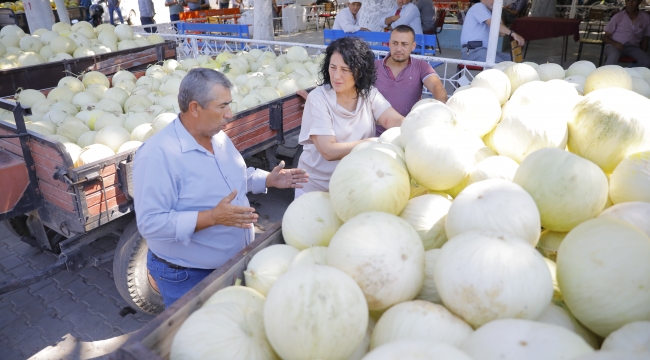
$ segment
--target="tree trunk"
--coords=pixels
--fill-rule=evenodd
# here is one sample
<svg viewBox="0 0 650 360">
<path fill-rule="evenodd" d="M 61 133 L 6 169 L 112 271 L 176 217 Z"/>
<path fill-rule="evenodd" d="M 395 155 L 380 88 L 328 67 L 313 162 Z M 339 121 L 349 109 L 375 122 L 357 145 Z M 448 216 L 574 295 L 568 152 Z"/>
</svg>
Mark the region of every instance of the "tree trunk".
<svg viewBox="0 0 650 360">
<path fill-rule="evenodd" d="M 254 0 L 253 21 L 253 39 L 260 40 L 273 41 L 274 37 L 272 21 L 272 0 Z"/>
<path fill-rule="evenodd" d="M 534 0 L 532 4 L 530 17 L 555 17 L 555 10 L 557 2 L 556 0 Z"/>
</svg>

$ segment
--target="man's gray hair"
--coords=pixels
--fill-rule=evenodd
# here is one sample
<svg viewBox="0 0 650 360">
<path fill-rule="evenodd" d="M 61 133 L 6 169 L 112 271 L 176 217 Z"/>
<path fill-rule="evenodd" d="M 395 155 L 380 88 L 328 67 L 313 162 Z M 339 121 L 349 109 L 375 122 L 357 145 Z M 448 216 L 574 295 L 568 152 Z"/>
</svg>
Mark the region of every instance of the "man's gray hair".
<svg viewBox="0 0 650 360">
<path fill-rule="evenodd" d="M 181 112 L 188 112 L 190 101 L 196 101 L 204 109 L 210 101 L 215 99 L 210 98 L 210 93 L 215 85 L 220 85 L 230 90 L 232 85 L 228 78 L 222 73 L 212 69 L 204 68 L 194 68 L 189 71 L 186 76 L 182 79 L 179 90 L 178 101 Z"/>
</svg>

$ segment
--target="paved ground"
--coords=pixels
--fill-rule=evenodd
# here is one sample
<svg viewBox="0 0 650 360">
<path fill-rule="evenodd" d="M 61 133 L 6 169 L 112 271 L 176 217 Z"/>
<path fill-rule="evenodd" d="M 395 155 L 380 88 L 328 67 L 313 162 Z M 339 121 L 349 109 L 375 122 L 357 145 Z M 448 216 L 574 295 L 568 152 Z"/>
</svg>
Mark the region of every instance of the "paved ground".
<svg viewBox="0 0 650 360">
<path fill-rule="evenodd" d="M 85 268 L 76 273 L 61 272 L 49 278 L 27 287 L 0 296 L 0 347 L 2 351 L 0 358 L 8 360 L 15 359 L 74 359 L 93 358 L 112 351 L 124 340 L 123 336 L 140 328 L 153 317 L 142 313 L 130 314 L 121 317 L 120 312 L 127 305 L 117 292 L 112 277 L 112 261 L 96 267 Z M 21 242 L 4 225 L 0 225 L 0 280 L 29 274 L 54 262 L 56 256 L 43 253 L 27 244 Z M 102 238 L 91 245 L 97 255 L 116 248 L 117 238 Z"/>
<path fill-rule="evenodd" d="M 61 272 L 36 284 L 0 296 L 0 359 L 6 360 L 21 359 L 79 359 L 100 358 L 114 350 L 125 341 L 129 334 L 138 329 L 154 317 L 141 313 L 121 315 L 122 311 L 127 305 L 117 292 L 112 277 L 112 261 L 99 266 L 85 268 L 76 273 Z M 44 253 L 18 240 L 4 225 L 0 224 L 0 282 L 31 273 L 57 260 L 54 255 Z M 290 190 L 263 196 L 251 196 L 251 203 L 257 208 L 262 220 L 269 221 L 281 218 L 283 210 L 292 198 Z M 533 42 L 525 60 L 539 63 L 550 62 L 559 62 L 562 40 L 558 38 Z M 281 41 L 291 41 L 301 43 L 322 43 L 322 32 L 311 31 L 277 38 Z M 101 254 L 116 248 L 117 238 L 104 238 L 92 244 L 96 254 Z M 586 46 L 583 52 L 583 58 L 598 63 L 598 47 Z M 577 44 L 570 40 L 566 67 L 576 60 Z M 442 49 L 445 57 L 460 58 L 459 50 Z"/>
</svg>

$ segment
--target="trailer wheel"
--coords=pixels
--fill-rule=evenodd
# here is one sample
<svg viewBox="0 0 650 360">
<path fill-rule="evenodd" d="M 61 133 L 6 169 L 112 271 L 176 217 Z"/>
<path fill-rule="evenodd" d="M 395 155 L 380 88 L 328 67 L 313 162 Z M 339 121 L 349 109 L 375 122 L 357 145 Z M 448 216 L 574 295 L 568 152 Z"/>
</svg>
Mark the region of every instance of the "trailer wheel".
<svg viewBox="0 0 650 360">
<path fill-rule="evenodd" d="M 129 305 L 144 312 L 151 314 L 157 314 L 164 310 L 164 304 L 161 294 L 152 285 L 149 281 L 147 266 L 147 257 L 148 247 L 145 240 L 138 231 L 135 218 L 125 229 L 118 243 L 114 258 L 113 269 L 114 282 L 119 293 Z"/>
<path fill-rule="evenodd" d="M 27 226 L 27 221 L 28 215 L 19 215 L 15 217 L 10 219 L 7 219 L 3 221 L 8 230 L 20 239 L 22 236 L 31 237 L 30 229 Z"/>
</svg>

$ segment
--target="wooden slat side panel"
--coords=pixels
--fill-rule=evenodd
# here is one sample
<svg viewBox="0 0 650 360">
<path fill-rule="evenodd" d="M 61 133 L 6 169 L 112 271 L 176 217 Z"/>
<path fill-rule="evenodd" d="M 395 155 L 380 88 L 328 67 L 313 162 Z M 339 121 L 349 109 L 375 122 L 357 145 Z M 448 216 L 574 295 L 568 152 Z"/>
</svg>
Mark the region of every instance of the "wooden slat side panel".
<svg viewBox="0 0 650 360">
<path fill-rule="evenodd" d="M 60 189 L 64 191 L 68 191 L 68 186 L 64 183 L 62 181 L 56 180 L 53 177 L 54 172 L 56 171 L 55 169 L 47 168 L 37 163 L 36 162 L 35 167 L 38 180 L 39 178 L 39 183 L 46 183 Z"/>
<path fill-rule="evenodd" d="M 88 184 L 83 187 L 83 192 L 88 196 L 94 192 L 101 191 L 102 187 L 101 183 L 99 181 L 95 181 L 89 184 Z M 118 179 L 117 174 L 111 174 L 103 178 L 104 186 L 105 188 L 118 185 Z"/>
<path fill-rule="evenodd" d="M 268 133 L 266 133 L 256 137 L 252 138 L 248 138 L 244 141 L 237 144 L 235 144 L 235 146 L 240 152 L 257 145 L 260 144 L 265 141 L 275 137 L 275 131 L 271 131 Z M 268 135 L 271 134 L 271 136 Z"/>
<path fill-rule="evenodd" d="M 29 143 L 30 149 L 34 155 L 39 155 L 43 158 L 49 159 L 49 160 L 54 162 L 61 166 L 65 166 L 65 162 L 62 157 L 58 150 L 58 149 L 51 147 L 36 141 L 30 141 Z"/>
<path fill-rule="evenodd" d="M 104 191 L 100 190 L 89 195 L 86 195 L 86 203 L 89 208 L 100 203 L 103 203 L 104 199 Z M 113 198 L 118 197 L 124 193 L 116 186 L 112 186 L 105 188 L 106 198 L 109 199 Z"/>
<path fill-rule="evenodd" d="M 127 203 L 128 201 L 125 195 L 122 194 L 118 196 L 107 200 L 108 205 L 108 209 Z M 103 200 L 101 202 L 93 206 L 88 208 L 88 212 L 89 216 L 99 215 L 100 209 L 105 212 L 106 208 Z"/>
<path fill-rule="evenodd" d="M 301 125 L 302 121 L 302 114 L 300 113 L 295 113 L 284 118 L 284 131 L 287 131 L 295 128 Z"/>
<path fill-rule="evenodd" d="M 40 182 L 39 186 L 44 199 L 57 206 L 58 207 L 71 213 L 75 213 L 75 199 L 74 195 L 53 186 L 49 184 L 44 182 Z"/>
<path fill-rule="evenodd" d="M 300 104 L 301 105 L 305 103 L 305 101 L 300 97 L 298 96 L 292 99 L 288 100 L 286 100 L 283 104 L 283 108 L 285 109 L 296 104 Z"/>
<path fill-rule="evenodd" d="M 20 140 L 17 138 L 3 138 L 5 139 L 0 139 L 4 142 L 6 142 L 14 145 L 20 147 Z M 18 132 L 14 132 L 1 128 L 0 129 L 0 135 L 13 135 L 17 133 Z"/>
<path fill-rule="evenodd" d="M 286 106 L 286 103 L 283 107 L 283 113 L 292 113 L 298 111 L 303 111 L 304 109 L 304 104 L 300 103 L 295 104 Z"/>
<path fill-rule="evenodd" d="M 22 149 L 21 147 L 16 145 L 9 141 L 7 141 L 11 139 L 0 139 L 0 147 L 1 147 L 10 152 L 20 157 L 23 157 Z"/>
<path fill-rule="evenodd" d="M 267 123 L 262 123 L 255 127 L 247 130 L 247 131 L 238 134 L 234 134 L 231 136 L 231 140 L 232 138 L 234 143 L 235 139 L 238 141 L 245 140 L 253 136 L 257 136 L 263 133 L 267 132 L 271 132 L 275 133 L 275 130 L 271 130 L 269 124 Z"/>
<path fill-rule="evenodd" d="M 301 124 L 302 123 L 300 117 L 289 124 L 285 127 L 285 133 L 288 131 L 294 130 L 295 129 L 300 128 Z"/>
<path fill-rule="evenodd" d="M 51 160 L 57 163 L 62 165 L 65 163 L 61 155 L 57 149 L 37 141 L 31 140 L 33 141 L 29 141 L 29 147 L 33 154 L 37 154 L 43 157 Z M 20 140 L 17 138 L 6 138 L 0 140 L 0 141 L 9 143 L 21 148 Z M 7 135 L 14 134 L 16 133 L 0 128 L 0 135 Z"/>
<path fill-rule="evenodd" d="M 116 164 L 112 163 L 113 164 L 108 164 L 102 168 L 99 172 L 100 176 L 103 178 L 107 178 L 115 174 L 117 170 Z M 76 168 L 75 171 L 79 174 L 80 178 L 85 178 L 83 174 L 87 173 L 86 169 L 84 168 L 86 166 L 91 166 L 89 167 L 94 168 L 94 166 L 92 165 L 84 165 L 84 166 L 80 168 Z"/>
<path fill-rule="evenodd" d="M 36 153 L 32 152 L 32 156 L 34 160 L 35 163 L 40 165 L 45 168 L 50 169 L 54 172 L 59 168 L 65 168 L 65 166 L 62 162 L 58 162 L 54 159 L 48 158 Z M 60 156 L 59 159 L 61 159 Z"/>
<path fill-rule="evenodd" d="M 245 134 L 231 138 L 231 140 L 235 146 L 240 151 L 254 145 L 256 145 L 262 142 L 276 137 L 277 131 L 271 130 L 266 126 L 264 126 L 252 131 L 248 132 Z M 258 139 L 258 142 L 253 144 L 249 146 L 245 146 L 243 149 L 239 147 L 243 144 L 250 143 L 250 139 Z"/>
<path fill-rule="evenodd" d="M 269 126 L 269 119 L 268 112 L 262 113 L 257 113 L 259 117 L 246 117 L 244 121 L 240 119 L 233 122 L 229 123 L 230 127 L 225 130 L 226 134 L 235 135 L 243 133 L 253 128 L 257 127 L 261 125 Z"/>
</svg>

